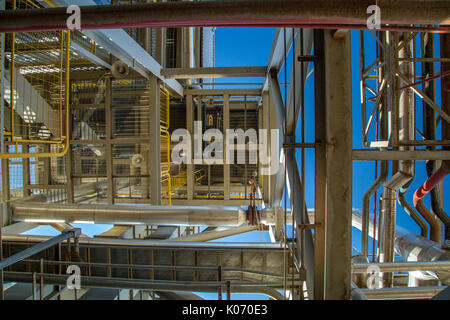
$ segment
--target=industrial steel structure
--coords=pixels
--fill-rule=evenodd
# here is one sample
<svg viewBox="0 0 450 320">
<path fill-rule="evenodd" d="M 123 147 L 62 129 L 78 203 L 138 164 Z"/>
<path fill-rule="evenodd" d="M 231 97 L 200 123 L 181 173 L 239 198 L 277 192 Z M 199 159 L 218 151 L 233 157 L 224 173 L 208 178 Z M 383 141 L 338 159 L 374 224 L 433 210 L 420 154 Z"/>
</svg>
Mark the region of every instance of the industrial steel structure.
<svg viewBox="0 0 450 320">
<path fill-rule="evenodd" d="M 199 299 L 197 292 L 217 292 L 217 299 L 230 299 L 233 293 L 257 293 L 273 299 L 311 300 L 334 299 L 432 299 L 450 284 L 450 217 L 444 209 L 450 193 L 442 187 L 450 168 L 450 0 L 378 0 L 382 20 L 377 27 L 369 26 L 368 1 L 356 0 L 228 0 L 222 1 L 110 0 L 2 0 L 0 15 L 1 49 L 1 130 L 0 299 Z M 276 27 L 269 59 L 265 66 L 216 66 L 214 60 L 215 27 Z M 214 139 L 194 137 L 213 131 L 241 130 L 247 134 L 243 149 L 232 153 L 233 162 L 209 163 L 201 153 Z M 354 199 L 359 177 L 353 177 L 353 167 L 363 160 L 375 165 L 375 177 L 361 199 Z M 192 150 L 180 155 L 189 161 L 179 163 L 172 157 L 180 128 L 186 130 Z M 260 242 L 229 243 L 226 237 L 255 231 L 268 232 L 271 237 Z M 90 238 L 72 224 L 109 224 L 111 229 Z M 217 84 L 214 78 L 262 78 L 253 88 L 240 83 Z M 28 235 L 23 233 L 45 224 L 61 232 L 60 236 Z M 400 227 L 396 218 L 404 211 L 417 226 L 418 233 Z M 313 134 L 306 133 L 306 113 L 310 107 L 314 115 Z M 257 162 L 250 161 L 253 146 L 251 131 L 260 142 Z M 80 287 L 71 288 L 71 267 L 80 270 Z M 410 188 L 422 169 L 428 177 L 416 191 Z M 360 102 L 352 84 L 355 77 L 360 84 Z M 222 156 L 232 140 L 221 140 Z M 261 149 L 273 162 L 261 162 Z M 306 171 L 314 171 L 314 181 L 307 181 Z M 263 133 L 274 131 L 279 135 L 268 135 L 262 145 Z M 352 236 L 352 227 L 361 231 L 361 236 Z M 313 195 L 313 203 L 306 203 L 307 195 Z M 79 17 L 79 26 L 70 24 Z M 273 164 L 277 169 L 266 174 Z"/>
</svg>

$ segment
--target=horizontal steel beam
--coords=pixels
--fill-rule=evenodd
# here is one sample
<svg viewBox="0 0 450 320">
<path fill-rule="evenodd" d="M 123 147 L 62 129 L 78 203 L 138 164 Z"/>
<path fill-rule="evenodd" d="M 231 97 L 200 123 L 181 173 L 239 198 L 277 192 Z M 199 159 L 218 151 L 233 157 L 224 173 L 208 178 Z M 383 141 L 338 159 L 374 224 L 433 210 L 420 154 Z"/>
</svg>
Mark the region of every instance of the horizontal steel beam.
<svg viewBox="0 0 450 320">
<path fill-rule="evenodd" d="M 346 25 L 350 28 L 365 27 L 369 16 L 366 11 L 368 6 L 366 0 L 352 1 L 343 0 L 323 1 L 299 0 L 295 1 L 287 0 L 228 0 L 224 1 L 172 2 L 115 5 L 81 6 L 81 29 L 85 30 L 90 29 L 164 27 L 239 26 L 294 26 L 299 27 L 307 25 L 325 26 L 334 25 Z M 450 2 L 435 0 L 384 0 L 382 6 L 382 25 L 406 25 L 415 24 L 432 25 L 436 24 L 445 25 L 450 24 Z M 47 9 L 17 10 L 10 10 L 0 13 L 0 32 L 17 32 L 30 31 L 61 30 L 68 29 L 67 20 L 70 15 L 66 13 L 66 8 L 49 8 Z"/>
<path fill-rule="evenodd" d="M 208 292 L 217 292 L 220 286 L 225 291 L 227 283 L 213 282 L 204 283 L 187 281 L 156 281 L 137 279 L 109 278 L 103 277 L 81 276 L 80 280 L 84 287 L 90 288 L 94 287 L 109 288 L 118 288 L 147 290 L 170 291 Z M 282 300 L 283 296 L 278 291 L 271 287 L 253 283 L 233 282 L 231 286 L 231 291 L 237 293 L 258 293 L 266 295 L 274 299 Z M 32 273 L 14 272 L 7 271 L 4 276 L 6 281 L 23 282 L 32 282 Z M 40 273 L 35 275 L 44 279 L 45 283 L 66 285 L 69 275 L 44 274 Z"/>
<path fill-rule="evenodd" d="M 220 96 L 224 95 L 237 96 L 245 96 L 243 95 L 251 96 L 255 96 L 259 97 L 261 94 L 261 90 L 259 89 L 185 89 L 184 92 L 185 95 L 202 96 Z"/>
<path fill-rule="evenodd" d="M 358 149 L 353 149 L 352 154 L 352 161 L 369 160 L 433 160 L 450 160 L 450 151 L 436 150 L 437 151 L 427 150 L 401 151 L 395 151 L 391 150 L 383 151 L 378 150 Z"/>
<path fill-rule="evenodd" d="M 265 77 L 267 71 L 267 67 L 263 66 L 256 67 L 219 67 L 197 68 L 177 68 L 161 69 L 161 75 L 168 79 L 182 79 L 205 78 L 224 78 L 231 77 L 229 78 L 240 77 Z"/>
</svg>

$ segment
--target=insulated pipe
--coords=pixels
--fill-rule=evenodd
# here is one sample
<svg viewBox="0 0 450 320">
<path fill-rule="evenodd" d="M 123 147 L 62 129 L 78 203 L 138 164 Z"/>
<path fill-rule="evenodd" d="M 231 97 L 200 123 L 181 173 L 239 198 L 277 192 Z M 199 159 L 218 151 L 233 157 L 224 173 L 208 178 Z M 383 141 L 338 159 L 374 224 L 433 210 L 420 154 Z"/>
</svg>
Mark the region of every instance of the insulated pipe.
<svg viewBox="0 0 450 320">
<path fill-rule="evenodd" d="M 380 217 L 380 237 L 379 241 L 380 253 L 380 262 L 393 262 L 394 258 L 396 217 L 396 191 L 406 183 L 413 178 L 413 162 L 409 160 L 399 161 L 399 170 L 383 185 L 382 199 Z M 411 90 L 404 90 L 400 92 L 397 109 L 397 94 L 396 90 L 399 86 L 399 80 L 395 75 L 395 67 L 394 62 L 396 57 L 397 47 L 397 36 L 388 32 L 389 42 L 389 71 L 392 77 L 389 82 L 389 103 L 393 114 L 391 118 L 392 123 L 391 128 L 392 129 L 391 138 L 393 142 L 398 141 L 397 136 L 401 140 L 414 140 L 414 121 L 413 96 Z M 412 79 L 412 66 L 410 62 L 402 61 L 399 66 L 399 71 L 403 73 L 407 79 Z M 411 58 L 411 43 L 402 46 L 398 53 L 399 58 Z M 387 286 L 392 286 L 393 280 L 393 274 L 382 275 Z M 409 33 L 399 34 L 400 43 L 408 42 Z M 408 151 L 411 147 L 400 147 L 400 151 Z M 398 118 L 396 113 L 398 109 Z"/>
<path fill-rule="evenodd" d="M 415 207 L 418 211 L 430 225 L 430 238 L 434 241 L 440 243 L 442 240 L 442 233 L 441 226 L 440 222 L 435 215 L 428 210 L 423 203 L 423 197 L 427 194 L 438 184 L 445 178 L 449 172 L 448 168 L 443 164 L 425 183 L 416 190 L 413 201 Z M 444 224 L 447 230 L 450 226 L 450 217 L 444 213 L 440 218 Z"/>
<path fill-rule="evenodd" d="M 217 226 L 236 226 L 240 225 L 246 221 L 246 215 L 243 209 L 239 207 L 215 206 L 153 206 L 141 207 L 131 206 L 109 205 L 77 204 L 52 204 L 30 203 L 17 203 L 12 205 L 13 219 L 16 221 L 62 220 L 66 222 L 83 221 L 112 224 L 117 223 L 128 223 L 158 225 L 173 225 L 196 226 L 200 225 Z"/>
<path fill-rule="evenodd" d="M 369 226 L 370 214 L 369 212 L 370 198 L 375 192 L 383 183 L 386 180 L 388 172 L 387 161 L 381 161 L 380 170 L 380 174 L 373 184 L 371 186 L 365 193 L 363 197 L 362 220 L 363 221 L 362 228 L 362 254 L 368 257 Z"/>
<path fill-rule="evenodd" d="M 405 229 L 397 225 L 395 232 L 395 247 L 405 261 L 423 261 L 427 262 L 434 261 L 446 261 L 450 260 L 450 251 L 444 249 L 437 243 Z M 362 227 L 362 217 L 360 211 L 357 209 L 352 209 L 352 226 L 360 230 Z M 450 283 L 450 272 L 441 270 L 436 272 L 436 276 L 443 282 Z M 369 230 L 372 235 L 373 227 L 373 222 L 370 221 L 369 226 Z M 378 240 L 378 234 L 376 234 L 376 240 Z"/>
<path fill-rule="evenodd" d="M 312 26 L 316 24 L 318 28 L 329 25 L 346 25 L 350 28 L 367 27 L 367 20 L 369 16 L 367 12 L 368 5 L 365 0 L 296 0 L 228 0 L 222 1 L 176 2 L 113 5 L 81 6 L 81 29 L 133 28 L 225 26 L 301 26 L 307 24 Z M 450 25 L 450 5 L 449 1 L 429 0 L 382 0 L 382 25 L 409 25 L 413 24 L 428 25 Z M 11 10 L 0 13 L 0 32 L 14 32 L 60 30 L 68 29 L 67 20 L 70 15 L 66 13 L 66 8 L 47 8 L 45 9 L 19 10 L 15 11 Z"/>
<path fill-rule="evenodd" d="M 380 174 L 371 186 L 365 193 L 363 197 L 362 216 L 362 228 L 361 253 L 366 256 L 368 256 L 369 229 L 370 213 L 369 214 L 370 199 L 376 191 L 386 180 L 388 173 L 388 165 L 387 161 L 380 161 Z M 383 96 L 380 101 L 381 105 L 380 112 L 380 141 L 386 141 L 388 136 L 388 125 L 387 106 L 386 97 Z M 386 82 L 387 80 L 385 74 L 386 66 L 382 66 L 382 74 Z M 386 59 L 385 57 L 388 53 L 381 50 L 382 59 Z M 379 39 L 381 43 L 385 42 L 383 35 L 379 35 Z"/>
</svg>

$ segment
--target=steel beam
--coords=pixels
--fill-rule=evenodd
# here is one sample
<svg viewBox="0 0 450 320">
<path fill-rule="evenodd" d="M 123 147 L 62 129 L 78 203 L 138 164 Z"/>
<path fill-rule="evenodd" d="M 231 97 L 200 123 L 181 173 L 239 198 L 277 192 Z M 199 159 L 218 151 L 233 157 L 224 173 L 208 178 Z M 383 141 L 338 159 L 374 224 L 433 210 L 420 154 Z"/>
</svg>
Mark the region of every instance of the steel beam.
<svg viewBox="0 0 450 320">
<path fill-rule="evenodd" d="M 196 68 L 180 68 L 162 69 L 161 74 L 167 79 L 173 79 L 216 78 L 224 78 L 231 77 L 229 78 L 240 77 L 265 77 L 267 73 L 267 67 L 263 66 L 258 67 L 218 67 Z"/>
<path fill-rule="evenodd" d="M 204 96 L 221 96 L 225 95 L 236 96 L 254 96 L 258 97 L 261 96 L 261 90 L 259 89 L 186 89 L 184 92 L 185 95 Z"/>
<path fill-rule="evenodd" d="M 149 183 L 150 185 L 150 197 L 152 205 L 161 205 L 161 199 L 161 144 L 160 137 L 161 133 L 160 124 L 160 86 L 158 78 L 153 75 L 150 78 L 149 100 L 150 102 L 149 122 L 150 124 L 149 128 L 150 140 L 148 171 L 150 175 Z"/>
<path fill-rule="evenodd" d="M 352 108 L 351 63 L 351 52 L 350 33 L 339 39 L 334 39 L 332 30 L 325 30 L 324 34 L 325 92 L 326 138 L 326 169 L 327 175 L 326 188 L 326 272 L 325 299 L 349 299 L 351 290 L 350 285 L 351 239 L 352 199 L 352 163 L 351 159 L 352 143 Z"/>
<path fill-rule="evenodd" d="M 352 154 L 352 161 L 381 160 L 415 160 L 419 161 L 432 160 L 450 160 L 450 151 L 442 150 L 418 150 L 410 151 L 388 150 L 385 151 L 369 149 L 353 149 Z"/>
<path fill-rule="evenodd" d="M 191 146 L 193 146 L 194 126 L 194 101 L 192 95 L 186 95 L 186 128 L 189 133 L 191 137 Z M 194 194 L 194 169 L 193 158 L 193 154 L 191 151 L 190 159 L 190 163 L 186 165 L 187 169 L 187 200 L 193 200 Z"/>
<path fill-rule="evenodd" d="M 314 189 L 315 195 L 315 200 L 314 209 L 315 207 L 314 222 L 316 225 L 315 231 L 314 252 L 314 280 L 314 300 L 323 300 L 325 297 L 325 268 L 326 232 L 325 228 L 326 224 L 326 144 L 324 142 L 326 138 L 326 128 L 325 124 L 326 120 L 325 97 L 324 42 L 324 30 L 314 30 L 314 55 L 319 57 L 314 67 L 314 86 L 315 90 L 314 95 L 315 104 L 314 108 L 315 118 L 315 141 L 317 145 L 315 149 L 315 185 Z"/>
<path fill-rule="evenodd" d="M 227 128 L 228 130 L 230 126 L 230 106 L 229 95 L 224 95 L 223 110 L 223 132 L 226 132 Z M 230 200 L 230 166 L 228 163 L 224 163 L 223 171 L 224 177 L 224 188 L 223 186 L 224 194 L 224 200 Z M 227 150 L 226 144 L 227 142 L 225 138 L 224 143 L 224 150 Z"/>
</svg>

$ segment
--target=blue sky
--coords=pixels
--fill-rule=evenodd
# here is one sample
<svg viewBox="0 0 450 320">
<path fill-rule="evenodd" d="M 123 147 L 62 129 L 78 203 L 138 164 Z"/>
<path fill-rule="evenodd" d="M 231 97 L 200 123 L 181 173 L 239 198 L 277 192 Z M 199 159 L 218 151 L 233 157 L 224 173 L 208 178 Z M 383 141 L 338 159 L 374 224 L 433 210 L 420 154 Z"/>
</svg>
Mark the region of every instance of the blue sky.
<svg viewBox="0 0 450 320">
<path fill-rule="evenodd" d="M 273 37 L 275 33 L 275 28 L 216 28 L 215 66 L 265 66 L 269 58 Z M 353 112 L 353 148 L 361 148 L 361 130 L 359 68 L 359 36 L 357 31 L 352 31 L 352 84 L 353 98 L 352 102 Z M 353 208 L 362 208 L 362 198 L 364 193 L 374 181 L 374 161 L 353 162 Z M 313 75 L 306 82 L 305 93 L 305 129 L 306 133 L 305 138 L 306 142 L 313 142 L 314 136 L 314 111 L 313 104 L 314 94 Z M 305 179 L 306 201 L 309 208 L 314 207 L 314 150 L 306 149 L 306 172 Z M 417 161 L 415 171 L 415 179 L 406 195 L 406 199 L 412 203 L 413 192 L 426 180 L 425 161 Z M 258 242 L 262 239 L 269 241 L 268 232 L 252 232 L 227 238 L 219 241 L 250 242 Z M 418 233 L 419 229 L 411 219 L 398 204 L 397 209 L 397 223 L 401 226 Z M 366 32 L 366 64 L 370 63 L 375 55 L 374 38 Z M 247 83 L 252 82 L 262 83 L 264 78 L 241 78 L 231 79 L 216 79 L 216 83 L 233 82 Z M 85 226 L 84 232 L 88 234 L 101 233 L 110 226 Z M 418 130 L 422 130 L 421 110 L 422 106 L 421 102 L 418 98 L 417 103 L 418 118 L 416 121 Z M 360 249 L 360 232 L 353 229 L 353 244 L 356 248 Z M 248 299 L 266 298 L 264 296 L 254 295 L 240 295 L 233 295 L 233 298 Z M 289 71 L 292 65 L 292 55 L 288 54 L 287 73 L 286 78 L 289 82 L 290 76 Z M 31 232 L 34 234 L 44 232 L 49 234 L 51 227 L 41 227 Z M 438 106 L 440 103 L 440 83 L 436 81 L 436 90 Z M 216 299 L 218 294 L 201 294 L 206 298 Z M 280 73 L 280 83 L 284 83 L 284 67 Z M 444 211 L 450 212 L 448 201 L 444 201 Z M 444 182 L 444 191 L 449 188 L 449 177 Z M 440 124 L 437 129 L 437 138 L 440 139 Z M 424 203 L 429 206 L 429 196 L 425 198 Z M 439 52 L 439 41 L 436 41 L 436 51 Z M 300 138 L 300 127 L 297 127 L 297 137 Z M 441 67 L 436 64 L 436 72 Z M 237 86 L 220 86 L 222 88 Z M 298 151 L 298 160 L 300 157 L 300 151 Z M 50 232 L 54 235 L 59 232 Z M 370 208 L 373 208 L 372 200 Z M 420 73 L 420 63 L 418 69 Z"/>
</svg>

